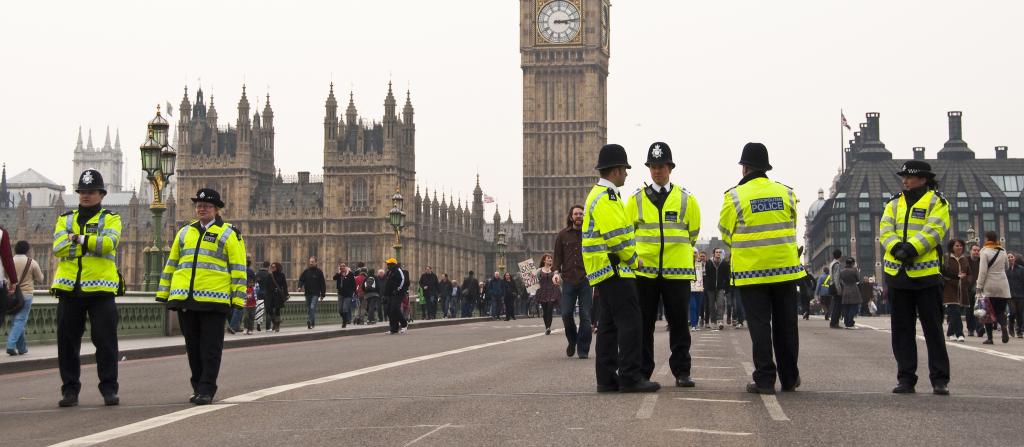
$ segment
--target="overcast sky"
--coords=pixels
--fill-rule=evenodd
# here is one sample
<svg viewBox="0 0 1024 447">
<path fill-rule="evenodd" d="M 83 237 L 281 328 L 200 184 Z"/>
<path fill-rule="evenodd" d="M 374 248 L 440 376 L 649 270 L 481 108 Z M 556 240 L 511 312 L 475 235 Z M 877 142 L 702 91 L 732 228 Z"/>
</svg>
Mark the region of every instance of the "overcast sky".
<svg viewBox="0 0 1024 447">
<path fill-rule="evenodd" d="M 269 92 L 275 114 L 277 165 L 285 173 L 321 170 L 324 103 L 332 79 L 341 98 L 352 88 L 360 116 L 380 120 L 389 79 L 401 96 L 411 87 L 417 127 L 417 181 L 423 186 L 469 198 L 477 170 L 486 193 L 497 198 L 503 217 L 511 207 L 514 219 L 522 220 L 522 73 L 519 67 L 519 1 L 325 1 L 99 1 L 12 2 L 0 17 L 3 69 L 0 73 L 0 120 L 5 149 L 0 157 L 12 175 L 30 167 L 60 183 L 72 183 L 72 159 L 78 126 L 93 130 L 94 145 L 102 145 L 104 127 L 120 128 L 127 179 L 137 184 L 141 174 L 137 150 L 156 105 L 169 101 L 177 108 L 185 84 L 214 96 L 222 124 L 234 123 L 242 82 L 247 83 L 250 103 Z M 946 111 L 963 110 L 964 138 L 980 157 L 992 158 L 994 145 L 1009 145 L 1011 157 L 1021 157 L 1024 148 L 1021 44 L 1024 40 L 1024 3 L 1011 1 L 964 2 L 959 0 L 749 1 L 699 2 L 620 0 L 613 3 L 611 18 L 612 53 L 608 86 L 609 141 L 625 145 L 634 167 L 625 189 L 632 190 L 649 176 L 642 164 L 649 143 L 659 140 L 671 145 L 678 165 L 672 179 L 695 194 L 703 209 L 703 236 L 715 236 L 722 192 L 739 180 L 738 156 L 744 142 L 761 141 L 770 149 L 774 178 L 797 189 L 803 214 L 821 186 L 827 189 L 839 165 L 839 113 L 841 107 L 855 129 L 867 111 L 881 113 L 881 137 L 896 158 L 910 158 L 912 146 L 925 146 L 932 158 L 947 138 Z"/>
</svg>

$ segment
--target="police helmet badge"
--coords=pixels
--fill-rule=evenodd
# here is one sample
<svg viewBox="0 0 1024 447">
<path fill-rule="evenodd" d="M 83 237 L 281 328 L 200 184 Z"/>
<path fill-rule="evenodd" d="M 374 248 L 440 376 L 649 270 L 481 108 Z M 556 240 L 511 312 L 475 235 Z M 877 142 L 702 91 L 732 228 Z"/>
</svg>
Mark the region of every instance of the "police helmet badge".
<svg viewBox="0 0 1024 447">
<path fill-rule="evenodd" d="M 657 158 L 661 158 L 663 154 L 662 147 L 661 149 L 660 145 L 655 145 L 651 152 L 652 157 Z"/>
<path fill-rule="evenodd" d="M 205 198 L 206 196 L 205 192 L 200 192 L 199 196 L 197 197 L 201 198 Z"/>
<path fill-rule="evenodd" d="M 88 170 L 83 173 L 81 180 L 83 184 L 90 185 L 94 180 L 94 179 L 92 175 L 92 171 Z"/>
</svg>

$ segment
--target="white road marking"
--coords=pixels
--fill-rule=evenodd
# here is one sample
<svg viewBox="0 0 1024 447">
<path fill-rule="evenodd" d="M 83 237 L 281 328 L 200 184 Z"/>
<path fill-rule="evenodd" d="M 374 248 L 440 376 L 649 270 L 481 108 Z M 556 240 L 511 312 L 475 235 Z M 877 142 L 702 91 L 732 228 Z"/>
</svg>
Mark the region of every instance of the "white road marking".
<svg viewBox="0 0 1024 447">
<path fill-rule="evenodd" d="M 636 414 L 636 419 L 648 419 L 652 416 L 656 403 L 657 403 L 658 395 L 653 393 L 645 396 L 637 413 Z"/>
<path fill-rule="evenodd" d="M 743 400 L 716 399 L 691 398 L 682 398 L 678 397 L 674 399 L 680 400 L 691 401 L 707 402 L 726 403 L 748 403 L 751 401 Z"/>
<path fill-rule="evenodd" d="M 159 427 L 191 417 L 235 406 L 232 404 L 228 405 L 216 404 L 217 405 L 196 406 L 173 413 L 141 421 L 95 434 L 82 437 L 55 444 L 51 447 L 89 446 Z"/>
<path fill-rule="evenodd" d="M 957 342 L 950 342 L 946 341 L 947 346 L 951 346 L 967 350 L 990 355 L 1015 361 L 1024 362 L 1024 356 L 1016 355 L 1007 353 L 992 349 L 978 347 L 964 344 Z M 878 332 L 887 333 L 891 333 L 891 331 L 887 329 L 881 329 L 867 325 L 858 323 L 857 326 L 871 329 Z M 925 339 L 922 335 L 918 335 L 915 337 L 919 340 L 924 341 Z"/>
<path fill-rule="evenodd" d="M 769 395 L 761 394 L 760 396 L 771 418 L 775 421 L 790 421 L 782 409 L 775 395 Z M 748 374 L 752 374 L 754 370 L 753 364 L 749 362 L 742 362 L 742 364 L 747 371 Z"/>
<path fill-rule="evenodd" d="M 696 433 L 717 435 L 730 436 L 750 436 L 754 433 L 744 432 L 733 432 L 725 431 L 709 430 L 689 428 L 680 428 L 676 429 L 669 429 L 669 431 L 677 432 Z"/>
<path fill-rule="evenodd" d="M 690 358 L 694 359 L 713 360 L 721 360 L 724 358 L 720 357 L 713 357 L 697 356 L 693 356 Z"/>
<path fill-rule="evenodd" d="M 691 380 L 698 381 L 733 381 L 737 379 L 729 378 L 694 378 Z"/>
<path fill-rule="evenodd" d="M 729 366 L 699 366 L 695 365 L 690 368 L 714 369 L 734 369 L 737 367 Z"/>
<path fill-rule="evenodd" d="M 255 391 L 225 399 L 214 405 L 198 406 L 166 415 L 158 416 L 135 423 L 55 444 L 51 447 L 82 446 L 89 446 L 135 434 L 198 415 L 232 407 L 236 404 L 251 402 L 264 397 L 313 385 L 323 384 L 415 363 L 496 346 L 545 336 L 542 332 L 535 334 L 487 343 L 406 359 L 296 383 L 277 386 Z"/>
<path fill-rule="evenodd" d="M 452 426 L 448 423 L 441 426 L 439 426 L 427 433 L 415 439 L 404 445 L 406 447 L 410 446 L 423 439 L 443 429 Z"/>
<path fill-rule="evenodd" d="M 669 374 L 670 370 L 670 366 L 667 361 L 666 361 L 660 369 L 657 374 L 659 376 L 666 376 Z"/>
</svg>

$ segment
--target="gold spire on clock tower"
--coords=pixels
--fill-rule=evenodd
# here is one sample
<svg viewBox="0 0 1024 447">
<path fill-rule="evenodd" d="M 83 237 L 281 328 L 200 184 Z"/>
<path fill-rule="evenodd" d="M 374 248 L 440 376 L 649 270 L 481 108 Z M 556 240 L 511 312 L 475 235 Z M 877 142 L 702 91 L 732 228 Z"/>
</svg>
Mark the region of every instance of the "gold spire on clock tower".
<svg viewBox="0 0 1024 447">
<path fill-rule="evenodd" d="M 529 255 L 536 257 L 552 249 L 554 236 L 564 226 L 569 207 L 584 200 L 596 177 L 594 167 L 599 149 L 607 140 L 607 82 L 610 51 L 610 5 L 608 0 L 520 0 L 520 42 L 523 77 L 523 149 L 524 239 Z"/>
</svg>

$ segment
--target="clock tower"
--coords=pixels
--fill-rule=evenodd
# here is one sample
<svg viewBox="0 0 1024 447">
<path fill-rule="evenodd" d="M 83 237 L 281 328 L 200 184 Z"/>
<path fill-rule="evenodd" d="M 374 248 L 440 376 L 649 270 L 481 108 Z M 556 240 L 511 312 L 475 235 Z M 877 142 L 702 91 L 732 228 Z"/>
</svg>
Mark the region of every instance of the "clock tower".
<svg viewBox="0 0 1024 447">
<path fill-rule="evenodd" d="M 521 65 L 523 72 L 523 149 L 524 239 L 529 255 L 536 256 L 551 251 L 556 233 L 565 226 L 569 207 L 583 202 L 598 175 L 594 169 L 599 148 L 606 143 L 607 127 L 606 97 L 610 47 L 610 4 L 608 0 L 520 0 L 521 46 Z"/>
</svg>

